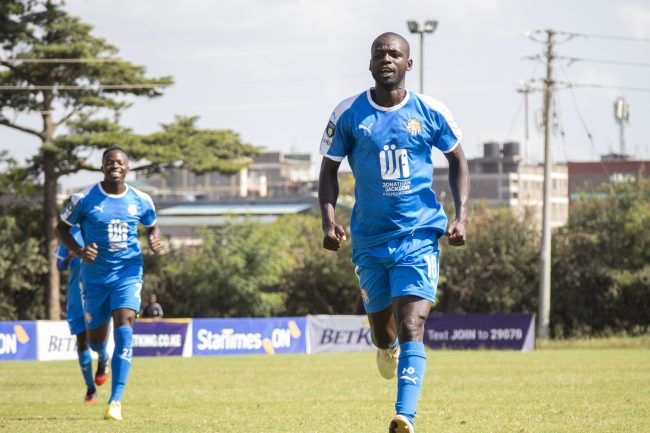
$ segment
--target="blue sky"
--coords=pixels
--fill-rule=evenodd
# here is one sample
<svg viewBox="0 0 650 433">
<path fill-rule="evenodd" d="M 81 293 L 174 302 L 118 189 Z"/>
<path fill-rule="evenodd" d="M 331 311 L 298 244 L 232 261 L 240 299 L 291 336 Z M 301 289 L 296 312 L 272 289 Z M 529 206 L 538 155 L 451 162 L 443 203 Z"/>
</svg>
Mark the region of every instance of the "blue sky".
<svg viewBox="0 0 650 433">
<path fill-rule="evenodd" d="M 577 33 L 650 39 L 650 2 L 638 0 L 566 0 L 562 1 L 468 0 L 451 1 L 429 0 L 331 0 L 327 1 L 287 0 L 105 0 L 68 0 L 66 10 L 95 27 L 94 33 L 120 48 L 120 57 L 147 67 L 149 75 L 173 75 L 176 84 L 155 100 L 138 100 L 122 117 L 123 123 L 141 133 L 151 132 L 178 114 L 200 116 L 201 127 L 236 130 L 247 142 L 273 150 L 317 153 L 318 145 L 331 110 L 342 99 L 365 90 L 372 82 L 368 69 L 369 47 L 375 36 L 387 30 L 401 33 L 411 42 L 414 70 L 407 75 L 407 88 L 419 90 L 419 39 L 407 31 L 406 20 L 439 20 L 438 29 L 424 40 L 424 92 L 444 102 L 450 108 L 464 134 L 464 148 L 469 157 L 480 156 L 483 141 L 523 140 L 523 96 L 516 92 L 517 82 L 544 77 L 545 65 L 521 58 L 542 53 L 544 46 L 521 35 L 527 31 L 546 28 Z M 598 159 L 601 154 L 619 150 L 619 131 L 613 117 L 613 101 L 621 95 L 629 102 L 631 115 L 625 133 L 628 152 L 637 158 L 650 159 L 650 92 L 608 89 L 582 88 L 557 92 L 558 127 L 553 139 L 555 161 Z M 619 87 L 650 88 L 650 68 L 581 61 L 556 66 L 557 80 Z M 650 41 L 624 41 L 591 37 L 577 37 L 556 46 L 557 53 L 566 57 L 650 64 Z M 33 154 L 40 143 L 31 137 L 0 126 L 0 149 L 8 149 L 20 160 Z M 541 94 L 530 95 L 531 134 L 527 154 L 529 162 L 539 162 L 542 154 L 542 133 L 533 122 L 542 106 Z M 77 175 L 63 180 L 64 186 L 88 183 L 88 175 Z M 22 115 L 18 120 L 27 125 L 39 126 L 38 116 Z M 437 157 L 435 161 L 444 165 L 444 157 Z"/>
</svg>

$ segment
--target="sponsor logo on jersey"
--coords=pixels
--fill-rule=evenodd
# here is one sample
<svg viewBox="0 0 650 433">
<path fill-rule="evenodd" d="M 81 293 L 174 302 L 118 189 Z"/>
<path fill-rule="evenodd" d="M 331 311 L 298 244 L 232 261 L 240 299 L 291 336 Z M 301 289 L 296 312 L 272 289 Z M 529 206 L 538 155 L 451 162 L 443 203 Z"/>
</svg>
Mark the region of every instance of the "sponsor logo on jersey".
<svg viewBox="0 0 650 433">
<path fill-rule="evenodd" d="M 108 226 L 109 250 L 113 252 L 116 251 L 126 249 L 128 246 L 127 242 L 128 236 L 128 224 L 125 222 L 123 222 L 119 219 L 112 219 Z"/>
<path fill-rule="evenodd" d="M 417 119 L 413 118 L 412 119 L 408 121 L 406 128 L 409 132 L 410 134 L 414 136 L 418 134 L 422 129 L 420 122 Z"/>
<path fill-rule="evenodd" d="M 410 176 L 410 171 L 408 159 L 408 149 L 397 149 L 396 144 L 391 145 L 385 145 L 379 155 L 381 175 L 383 180 L 388 182 L 383 182 L 384 196 L 399 196 L 409 194 L 411 182 L 409 178 Z"/>
<path fill-rule="evenodd" d="M 385 145 L 379 155 L 382 179 L 388 180 L 397 179 L 405 179 L 410 176 L 410 172 L 408 160 L 408 151 L 405 149 L 397 149 L 395 144 L 389 145 Z"/>
</svg>

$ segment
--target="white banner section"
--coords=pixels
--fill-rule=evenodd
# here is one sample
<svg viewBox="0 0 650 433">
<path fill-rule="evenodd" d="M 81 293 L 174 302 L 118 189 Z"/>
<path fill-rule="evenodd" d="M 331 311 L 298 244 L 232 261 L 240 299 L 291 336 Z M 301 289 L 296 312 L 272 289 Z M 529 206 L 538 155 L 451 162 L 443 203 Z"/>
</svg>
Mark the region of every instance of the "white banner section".
<svg viewBox="0 0 650 433">
<path fill-rule="evenodd" d="M 77 360 L 76 336 L 71 334 L 68 325 L 66 321 L 36 321 L 37 337 L 37 360 Z M 108 347 L 108 354 L 113 354 L 114 344 L 112 333 L 112 321 L 109 326 Z M 93 358 L 97 359 L 97 354 L 91 350 Z"/>
<path fill-rule="evenodd" d="M 376 349 L 372 342 L 370 328 L 367 316 L 363 315 L 316 315 L 307 317 L 308 327 L 308 340 L 307 353 L 342 352 L 349 352 L 372 351 Z"/>
</svg>

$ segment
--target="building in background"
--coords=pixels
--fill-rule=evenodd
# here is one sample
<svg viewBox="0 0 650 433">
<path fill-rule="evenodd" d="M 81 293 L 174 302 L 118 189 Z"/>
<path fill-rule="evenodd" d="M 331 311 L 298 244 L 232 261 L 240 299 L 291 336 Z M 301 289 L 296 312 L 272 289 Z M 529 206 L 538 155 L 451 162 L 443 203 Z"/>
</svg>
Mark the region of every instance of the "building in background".
<svg viewBox="0 0 650 433">
<path fill-rule="evenodd" d="M 624 181 L 642 172 L 646 176 L 650 176 L 650 161 L 632 160 L 626 155 L 622 154 L 610 154 L 603 156 L 601 160 L 596 162 L 568 162 L 569 190 L 569 196 L 572 203 L 584 196 L 597 197 L 604 194 L 602 184 Z"/>
<path fill-rule="evenodd" d="M 312 154 L 287 154 L 277 151 L 263 153 L 254 157 L 251 165 L 232 175 L 226 175 L 216 172 L 208 172 L 200 174 L 196 174 L 184 167 L 177 167 L 165 169 L 163 173 L 150 175 L 138 173 L 137 180 L 150 185 L 155 189 L 152 194 L 153 200 L 172 201 L 214 201 L 226 199 L 258 197 L 279 197 L 309 194 L 315 183 Z"/>
<path fill-rule="evenodd" d="M 511 208 L 521 218 L 532 216 L 534 223 L 541 226 L 543 207 L 543 165 L 524 165 L 520 152 L 520 145 L 516 142 L 507 142 L 502 145 L 495 142 L 484 143 L 484 157 L 468 160 L 471 187 L 470 204 L 483 202 L 491 206 L 503 206 Z M 552 172 L 551 227 L 561 226 L 567 223 L 569 206 L 567 165 L 553 165 Z M 449 187 L 448 175 L 449 171 L 446 166 L 434 170 L 433 188 L 441 202 L 453 203 Z"/>
</svg>

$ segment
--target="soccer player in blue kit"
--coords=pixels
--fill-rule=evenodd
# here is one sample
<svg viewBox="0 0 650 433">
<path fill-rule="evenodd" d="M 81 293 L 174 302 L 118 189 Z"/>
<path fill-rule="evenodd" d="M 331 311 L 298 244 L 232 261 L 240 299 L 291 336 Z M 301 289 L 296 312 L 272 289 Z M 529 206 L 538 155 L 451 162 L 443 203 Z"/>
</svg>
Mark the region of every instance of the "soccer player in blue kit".
<svg viewBox="0 0 650 433">
<path fill-rule="evenodd" d="M 140 307 L 143 269 L 142 253 L 138 243 L 137 223 L 145 225 L 149 248 L 156 254 L 160 252 L 161 246 L 154 204 L 148 195 L 126 184 L 125 179 L 128 172 L 128 155 L 124 150 L 115 147 L 106 150 L 102 157 L 102 169 L 104 180 L 73 195 L 61 213 L 57 231 L 61 241 L 82 260 L 82 296 L 86 326 L 91 345 L 105 345 L 111 316 L 113 320 L 115 348 L 111 363 L 113 373 L 111 394 L 104 418 L 114 420 L 122 420 L 121 405 L 122 396 L 128 377 L 132 360 L 132 345 L 133 325 Z M 84 246 L 76 242 L 70 232 L 73 225 L 80 225 Z"/>
<path fill-rule="evenodd" d="M 70 268 L 67 287 L 66 317 L 72 335 L 76 336 L 78 358 L 82 374 L 87 387 L 84 403 L 89 404 L 95 403 L 97 398 L 97 390 L 95 385 L 102 385 L 108 377 L 108 355 L 105 344 L 96 346 L 98 352 L 98 366 L 94 381 L 92 373 L 92 359 L 87 336 L 81 297 L 81 260 L 72 253 L 61 242 L 57 252 L 57 269 L 62 272 Z M 75 226 L 70 229 L 70 233 L 80 246 L 84 245 L 79 226 Z"/>
<path fill-rule="evenodd" d="M 445 234 L 451 246 L 460 246 L 465 244 L 469 190 L 469 174 L 466 160 L 460 144 L 461 133 L 447 108 L 433 98 L 408 91 L 405 87 L 405 75 L 412 67 L 408 42 L 396 33 L 383 33 L 372 44 L 369 68 L 376 86 L 339 103 L 332 113 L 321 142 L 320 151 L 323 156 L 319 182 L 319 198 L 324 236 L 323 247 L 337 252 L 342 240 L 346 240 L 344 228 L 335 221 L 335 208 L 338 196 L 338 171 L 341 161 L 347 156 L 355 178 L 355 202 L 351 218 L 352 258 L 360 283 L 362 300 L 370 322 L 372 339 L 377 348 L 377 363 L 381 375 L 388 380 L 397 375 L 396 414 L 389 423 L 389 433 L 414 433 L 414 419 L 425 372 L 426 356 L 423 343 L 424 325 L 435 298 L 438 280 L 438 238 Z M 443 152 L 449 163 L 449 178 L 456 214 L 450 224 L 432 188 L 433 165 L 431 154 L 434 147 Z"/>
</svg>

